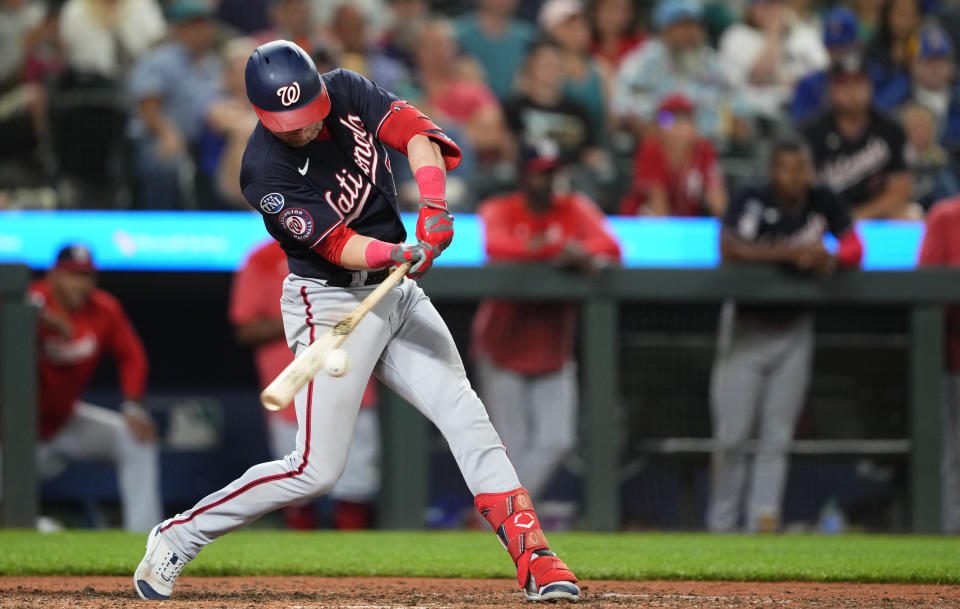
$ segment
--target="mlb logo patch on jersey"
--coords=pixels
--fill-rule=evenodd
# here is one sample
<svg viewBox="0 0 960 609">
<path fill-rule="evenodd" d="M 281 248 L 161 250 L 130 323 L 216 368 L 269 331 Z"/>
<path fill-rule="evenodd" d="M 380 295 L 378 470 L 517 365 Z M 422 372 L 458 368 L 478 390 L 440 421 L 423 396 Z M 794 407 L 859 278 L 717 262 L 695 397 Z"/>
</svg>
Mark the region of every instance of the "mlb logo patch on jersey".
<svg viewBox="0 0 960 609">
<path fill-rule="evenodd" d="M 283 212 L 279 218 L 282 226 L 296 239 L 301 241 L 305 241 L 313 234 L 314 224 L 312 217 L 306 210 L 298 208 L 290 208 Z"/>
<path fill-rule="evenodd" d="M 270 193 L 263 197 L 260 202 L 260 207 L 265 213 L 274 214 L 278 212 L 283 208 L 285 200 L 282 194 L 278 193 Z"/>
</svg>

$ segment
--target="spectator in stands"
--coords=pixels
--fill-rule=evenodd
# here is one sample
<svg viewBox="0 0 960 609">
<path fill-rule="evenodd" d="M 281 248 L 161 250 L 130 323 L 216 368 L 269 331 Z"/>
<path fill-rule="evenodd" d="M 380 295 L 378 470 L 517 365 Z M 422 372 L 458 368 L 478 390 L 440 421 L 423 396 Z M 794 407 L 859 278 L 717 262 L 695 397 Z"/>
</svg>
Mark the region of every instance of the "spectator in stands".
<svg viewBox="0 0 960 609">
<path fill-rule="evenodd" d="M 960 162 L 960 85 L 956 84 L 956 67 L 953 44 L 945 30 L 937 25 L 928 23 L 919 30 L 916 46 L 916 55 L 911 64 L 911 81 L 910 99 L 929 108 L 935 118 L 935 131 L 944 147 Z"/>
<path fill-rule="evenodd" d="M 425 0 L 392 0 L 390 3 L 391 23 L 383 34 L 381 41 L 382 48 L 387 56 L 402 63 L 411 73 L 415 67 L 414 57 L 418 42 L 417 34 L 422 26 L 430 18 L 429 9 Z"/>
<path fill-rule="evenodd" d="M 808 387 L 812 364 L 814 329 L 812 313 L 792 307 L 775 308 L 737 305 L 730 301 L 723 306 L 710 391 L 715 448 L 707 520 L 708 530 L 719 533 L 736 532 L 741 519 L 747 532 L 772 532 L 779 531 L 781 508 L 788 466 L 787 454 Z M 776 143 L 770 155 L 769 180 L 764 184 L 746 188 L 735 196 L 724 218 L 721 230 L 720 251 L 724 262 L 744 261 L 781 264 L 812 275 L 829 275 L 839 266 L 858 266 L 863 249 L 847 209 L 828 188 L 814 185 L 810 156 L 805 146 L 795 140 Z M 830 254 L 821 243 L 827 230 L 839 239 L 837 254 Z M 750 459 L 746 442 L 756 433 L 756 450 Z"/>
<path fill-rule="evenodd" d="M 271 27 L 252 36 L 260 44 L 279 39 L 289 40 L 296 43 L 309 54 L 315 53 L 322 45 L 316 27 L 316 21 L 308 0 L 268 0 L 268 16 Z"/>
<path fill-rule="evenodd" d="M 792 19 L 809 27 L 814 29 L 817 33 L 817 35 L 822 37 L 823 31 L 823 24 L 820 16 L 818 12 L 818 4 L 817 0 L 784 0 L 786 8 Z"/>
<path fill-rule="evenodd" d="M 892 111 L 909 95 L 910 83 L 909 67 L 913 58 L 917 31 L 920 26 L 922 15 L 921 0 L 888 0 L 884 6 L 881 24 L 866 54 L 867 68 L 874 83 L 874 102 L 881 110 Z"/>
<path fill-rule="evenodd" d="M 942 405 L 942 454 L 941 469 L 942 491 L 942 533 L 955 535 L 960 533 L 960 307 L 955 305 L 947 308 L 947 335 L 946 372 L 944 399 Z M 919 255 L 919 267 L 936 267 L 941 266 L 960 267 L 960 195 L 934 204 L 926 218 L 926 229 Z"/>
<path fill-rule="evenodd" d="M 294 358 L 285 338 L 280 307 L 283 281 L 289 272 L 285 255 L 278 242 L 272 241 L 253 250 L 235 276 L 231 292 L 229 314 L 237 342 L 253 348 L 261 388 L 266 387 Z M 334 503 L 333 521 L 336 529 L 368 529 L 372 523 L 372 502 L 379 488 L 380 480 L 379 462 L 380 452 L 379 424 L 375 408 L 377 400 L 376 386 L 372 378 L 364 394 L 353 432 L 353 438 L 343 474 L 330 493 Z M 269 446 L 274 459 L 282 459 L 295 449 L 298 426 L 295 408 L 292 404 L 280 411 L 265 414 Z M 292 529 L 313 529 L 317 527 L 317 517 L 314 504 L 309 503 L 286 507 L 283 513 L 288 527 Z"/>
<path fill-rule="evenodd" d="M 403 64 L 387 56 L 372 44 L 367 29 L 366 16 L 355 6 L 348 3 L 342 3 L 334 10 L 331 28 L 335 49 L 341 67 L 360 73 L 387 90 L 396 91 L 411 77 Z"/>
<path fill-rule="evenodd" d="M 834 65 L 851 57 L 859 57 L 863 51 L 857 40 L 857 24 L 856 15 L 845 7 L 836 7 L 826 14 L 823 25 L 823 42 L 829 56 L 830 65 Z M 810 74 L 800 80 L 797 85 L 791 105 L 791 115 L 796 126 L 800 125 L 818 115 L 826 109 L 828 70 L 824 69 Z"/>
<path fill-rule="evenodd" d="M 720 217 L 724 214 L 727 204 L 726 186 L 712 144 L 698 132 L 694 120 L 695 107 L 692 101 L 681 93 L 665 98 L 658 111 L 658 125 L 643 138 L 635 154 L 631 185 L 621 204 L 620 213 L 624 215 L 679 216 L 695 216 L 708 215 Z"/>
<path fill-rule="evenodd" d="M 584 7 L 580 0 L 548 0 L 542 6 L 538 20 L 543 31 L 556 42 L 562 52 L 564 80 L 563 84 L 564 92 L 568 97 L 577 101 L 587 110 L 591 126 L 601 137 L 606 128 L 607 120 L 606 98 L 609 86 L 601 69 L 590 53 L 590 31 Z"/>
<path fill-rule="evenodd" d="M 245 69 L 249 56 L 258 45 L 252 38 L 239 37 L 231 40 L 225 45 L 222 53 L 225 66 L 222 91 L 209 106 L 206 117 L 206 129 L 199 146 L 201 167 L 204 172 L 214 177 L 215 195 L 224 206 L 249 210 L 249 206 L 242 194 L 239 179 L 241 162 L 246 143 L 258 120 L 246 96 L 245 81 Z"/>
<path fill-rule="evenodd" d="M 872 104 L 872 82 L 859 62 L 840 61 L 831 71 L 828 84 L 830 108 L 802 130 L 812 150 L 817 172 L 823 183 L 835 191 L 856 219 L 888 219 L 916 217 L 918 211 L 910 205 L 912 180 L 904 159 L 905 134 L 897 122 L 884 114 Z"/>
<path fill-rule="evenodd" d="M 936 202 L 960 192 L 960 174 L 957 170 L 957 165 L 946 150 L 937 142 L 935 117 L 932 111 L 926 106 L 916 103 L 909 103 L 899 113 L 906 136 L 906 145 L 904 153 L 905 162 L 913 178 L 913 186 L 911 199 L 927 210 Z"/>
<path fill-rule="evenodd" d="M 39 75 L 31 74 L 31 62 L 37 50 L 55 31 L 55 19 L 48 11 L 45 3 L 38 0 L 0 0 L 0 131 L 3 135 L 0 139 L 0 207 L 7 198 L 2 190 L 8 186 L 28 184 L 44 177 L 49 164 L 43 157 L 49 133 L 47 121 L 47 98 Z M 9 201 L 9 205 L 31 205 L 29 201 Z"/>
<path fill-rule="evenodd" d="M 825 47 L 817 30 L 794 18 L 782 0 L 750 0 L 744 22 L 732 25 L 722 36 L 720 44 L 720 58 L 727 77 L 732 85 L 744 91 L 752 112 L 760 121 L 762 133 L 771 134 L 781 124 L 796 83 L 802 78 L 827 66 L 829 60 Z"/>
<path fill-rule="evenodd" d="M 176 0 L 166 9 L 173 33 L 172 40 L 148 53 L 135 66 L 128 86 L 137 110 L 131 126 L 137 152 L 138 205 L 148 209 L 184 208 L 195 205 L 193 188 L 191 176 L 195 171 L 192 149 L 202 132 L 207 111 L 220 86 L 222 62 L 213 49 L 214 35 L 211 8 L 202 0 Z"/>
<path fill-rule="evenodd" d="M 140 403 L 145 390 L 148 364 L 144 347 L 120 304 L 113 296 L 95 287 L 95 267 L 89 250 L 81 245 L 70 245 L 59 251 L 54 265 L 45 278 L 30 285 L 28 296 L 39 312 L 38 328 L 39 384 L 38 392 L 39 422 L 38 469 L 41 477 L 50 478 L 61 472 L 67 462 L 76 460 L 109 461 L 116 463 L 124 527 L 129 531 L 148 531 L 161 517 L 160 486 L 156 429 L 150 416 Z M 81 398 L 105 351 L 116 361 L 123 399 L 121 412 L 82 402 Z"/>
<path fill-rule="evenodd" d="M 51 133 L 51 141 L 57 161 L 56 183 L 61 207 L 82 208 L 110 208 L 128 206 L 131 198 L 129 178 L 133 168 L 126 155 L 126 136 L 130 110 L 125 93 L 126 81 L 135 63 L 163 38 L 168 28 L 156 0 L 67 0 L 59 17 L 59 32 L 66 69 L 53 80 L 49 89 Z"/>
<path fill-rule="evenodd" d="M 81 74 L 94 74 L 110 80 L 124 78 L 137 60 L 166 34 L 166 25 L 160 8 L 155 0 L 67 0 L 61 11 L 59 22 L 60 35 L 67 68 Z"/>
<path fill-rule="evenodd" d="M 512 154 L 513 146 L 498 100 L 491 90 L 479 77 L 473 59 L 458 57 L 456 42 L 449 21 L 435 20 L 425 24 L 421 30 L 416 55 L 419 83 L 422 88 L 417 105 L 448 132 L 451 128 L 464 134 L 465 141 L 458 140 L 467 158 L 467 166 L 461 165 L 461 174 L 474 163 L 481 168 L 488 168 Z"/>
<path fill-rule="evenodd" d="M 624 57 L 641 46 L 646 39 L 646 35 L 640 31 L 634 3 L 630 0 L 596 0 L 590 4 L 590 20 L 593 34 L 591 52 L 603 68 L 613 73 L 618 69 Z"/>
<path fill-rule="evenodd" d="M 504 99 L 510 95 L 513 89 L 515 77 L 521 66 L 524 56 L 534 37 L 534 29 L 528 24 L 515 18 L 513 14 L 518 0 L 476 0 L 477 6 L 476 11 L 461 16 L 456 23 L 456 37 L 461 49 L 476 59 L 484 70 L 487 84 L 499 99 Z"/>
<path fill-rule="evenodd" d="M 556 470 L 575 445 L 577 414 L 576 364 L 573 353 L 578 313 L 575 305 L 567 303 L 525 303 L 489 299 L 481 303 L 473 323 L 474 352 L 478 357 L 478 388 L 522 482 L 536 501 L 542 498 Z M 602 212 L 587 197 L 559 189 L 560 159 L 546 141 L 537 148 L 523 148 L 520 191 L 484 201 L 479 212 L 484 221 L 487 253 L 492 261 L 537 261 L 561 266 L 586 274 L 620 260 L 620 248 L 605 226 Z"/>
<path fill-rule="evenodd" d="M 724 76 L 717 54 L 706 43 L 702 22 L 702 10 L 697 0 L 661 0 L 655 10 L 653 20 L 659 35 L 625 58 L 617 75 L 613 100 L 613 110 L 619 121 L 638 137 L 643 137 L 647 129 L 656 124 L 656 111 L 664 97 L 682 91 L 688 98 L 697 100 L 696 123 L 699 131 L 716 143 L 725 143 L 731 135 L 743 134 L 742 123 L 747 114 L 745 102 Z M 724 127 L 733 117 L 734 130 Z"/>
<path fill-rule="evenodd" d="M 589 172 L 604 173 L 611 162 L 608 156 L 600 147 L 599 133 L 593 128 L 586 108 L 564 92 L 563 52 L 552 40 L 541 40 L 533 45 L 527 55 L 518 83 L 517 93 L 504 104 L 504 113 L 511 131 L 522 145 L 535 146 L 544 141 L 555 143 L 561 158 L 568 163 L 580 164 L 587 175 L 583 175 L 575 169 L 575 180 L 581 189 L 590 190 L 596 180 L 590 180 Z"/>
</svg>

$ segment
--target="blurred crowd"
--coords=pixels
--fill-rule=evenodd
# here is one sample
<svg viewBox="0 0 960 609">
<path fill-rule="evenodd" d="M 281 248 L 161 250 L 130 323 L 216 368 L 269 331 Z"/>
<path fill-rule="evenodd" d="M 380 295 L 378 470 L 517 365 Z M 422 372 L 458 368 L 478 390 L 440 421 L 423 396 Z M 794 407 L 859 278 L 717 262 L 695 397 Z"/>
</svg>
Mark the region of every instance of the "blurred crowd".
<svg viewBox="0 0 960 609">
<path fill-rule="evenodd" d="M 451 177 L 450 203 L 458 211 L 472 211 L 486 197 L 515 189 L 520 148 L 550 140 L 569 164 L 570 185 L 591 197 L 609 215 L 723 216 L 730 196 L 743 183 L 754 180 L 775 139 L 800 132 L 813 152 L 815 171 L 857 218 L 920 218 L 936 201 L 960 193 L 960 89 L 957 85 L 955 51 L 960 28 L 960 3 L 956 0 L 850 0 L 846 3 L 805 0 L 403 0 L 0 0 L 0 208 L 246 209 L 237 180 L 243 145 L 257 119 L 245 98 L 243 71 L 249 52 L 262 42 L 279 38 L 293 40 L 312 54 L 321 72 L 341 66 L 359 72 L 421 108 L 463 146 L 464 162 Z M 403 163 L 394 163 L 399 189 L 415 205 L 416 191 Z"/>
</svg>

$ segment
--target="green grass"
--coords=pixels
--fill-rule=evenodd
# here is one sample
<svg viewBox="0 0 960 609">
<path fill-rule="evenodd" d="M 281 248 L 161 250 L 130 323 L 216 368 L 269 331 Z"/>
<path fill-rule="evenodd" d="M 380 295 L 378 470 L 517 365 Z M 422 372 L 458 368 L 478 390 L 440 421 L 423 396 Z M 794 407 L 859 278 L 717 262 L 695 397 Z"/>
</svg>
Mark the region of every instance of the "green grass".
<svg viewBox="0 0 960 609">
<path fill-rule="evenodd" d="M 955 538 L 895 536 L 712 536 L 700 534 L 622 534 L 556 533 L 549 536 L 553 547 L 583 579 L 643 580 L 648 579 L 741 580 L 771 581 L 782 580 L 934 583 L 960 584 L 960 542 Z M 493 534 L 477 532 L 326 532 L 304 533 L 258 530 L 233 533 L 209 546 L 184 572 L 189 575 L 265 575 L 513 577 L 513 567 Z M 145 536 L 114 532 L 69 532 L 47 535 L 26 531 L 0 531 L 0 574 L 129 575 L 142 556 Z"/>
</svg>

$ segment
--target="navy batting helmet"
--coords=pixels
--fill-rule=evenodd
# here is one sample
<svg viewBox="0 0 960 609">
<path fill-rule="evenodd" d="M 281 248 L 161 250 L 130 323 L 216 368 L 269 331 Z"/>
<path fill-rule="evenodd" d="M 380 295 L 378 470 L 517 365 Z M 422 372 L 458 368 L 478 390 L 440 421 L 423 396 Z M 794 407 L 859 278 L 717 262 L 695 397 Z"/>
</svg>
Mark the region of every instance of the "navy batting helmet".
<svg viewBox="0 0 960 609">
<path fill-rule="evenodd" d="M 272 131 L 281 132 L 296 130 L 319 121 L 326 117 L 330 109 L 330 100 L 322 80 L 311 57 L 295 43 L 284 40 L 277 40 L 262 45 L 255 49 L 248 60 L 245 72 L 245 84 L 248 98 L 264 126 Z"/>
</svg>

